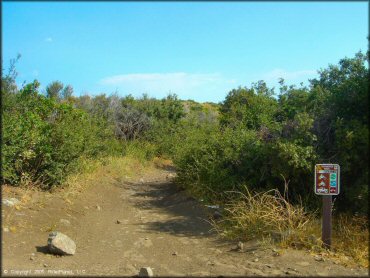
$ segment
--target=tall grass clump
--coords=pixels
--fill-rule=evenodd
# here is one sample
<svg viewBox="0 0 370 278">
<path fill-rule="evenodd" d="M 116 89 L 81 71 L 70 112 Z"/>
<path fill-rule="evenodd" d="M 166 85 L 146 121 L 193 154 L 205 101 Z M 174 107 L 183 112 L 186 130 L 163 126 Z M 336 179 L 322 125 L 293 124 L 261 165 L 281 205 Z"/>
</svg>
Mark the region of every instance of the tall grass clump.
<svg viewBox="0 0 370 278">
<path fill-rule="evenodd" d="M 331 250 L 326 250 L 323 246 L 321 239 L 321 216 L 318 212 L 307 211 L 302 204 L 292 204 L 276 189 L 263 192 L 252 192 L 245 186 L 243 192 L 227 192 L 229 201 L 225 203 L 224 210 L 224 218 L 220 221 L 212 221 L 214 228 L 223 237 L 228 239 L 245 241 L 256 239 L 265 244 L 270 244 L 277 245 L 284 248 L 292 248 L 309 250 L 314 254 L 318 254 L 329 257 L 347 266 L 353 266 L 357 264 L 363 267 L 368 267 L 369 257 L 369 230 L 367 217 L 359 216 L 354 216 L 339 214 L 334 214 L 333 219 L 332 246 Z"/>
<path fill-rule="evenodd" d="M 369 222 L 367 217 L 361 216 L 354 216 L 346 214 L 342 214 L 334 217 L 333 232 L 333 250 L 337 252 L 337 257 L 346 264 L 350 264 L 348 257 L 352 257 L 354 261 L 364 267 L 369 267 Z"/>
<path fill-rule="evenodd" d="M 280 241 L 288 241 L 295 237 L 295 238 L 304 232 L 312 224 L 315 214 L 306 212 L 303 206 L 299 205 L 292 205 L 283 197 L 279 191 L 275 189 L 257 193 L 253 193 L 246 187 L 244 187 L 244 192 L 227 192 L 230 201 L 225 204 L 225 219 L 217 224 L 217 228 L 222 230 L 221 234 L 228 237 L 235 239 L 245 240 L 269 238 L 276 239 L 277 236 Z"/>
</svg>

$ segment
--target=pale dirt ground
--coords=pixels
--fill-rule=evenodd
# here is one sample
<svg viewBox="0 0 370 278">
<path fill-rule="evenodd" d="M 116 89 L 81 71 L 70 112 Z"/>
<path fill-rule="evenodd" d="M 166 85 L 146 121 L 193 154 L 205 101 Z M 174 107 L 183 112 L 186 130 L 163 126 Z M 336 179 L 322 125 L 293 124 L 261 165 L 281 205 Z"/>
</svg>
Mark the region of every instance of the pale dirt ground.
<svg viewBox="0 0 370 278">
<path fill-rule="evenodd" d="M 235 243 L 222 240 L 211 230 L 205 208 L 181 191 L 166 177 L 171 172 L 164 170 L 157 170 L 134 179 L 114 179 L 106 176 L 92 182 L 87 190 L 73 199 L 71 204 L 64 201 L 58 193 L 33 192 L 31 200 L 17 209 L 2 206 L 3 227 L 14 227 L 8 232 L 2 232 L 2 275 L 24 276 L 29 275 L 84 275 L 130 276 L 137 275 L 141 267 L 151 266 L 155 276 L 305 276 L 341 276 L 368 275 L 368 270 L 361 268 L 347 268 L 328 259 L 318 262 L 313 256 L 302 250 L 284 250 L 280 256 L 275 256 L 273 251 L 254 242 L 247 242 L 243 252 L 234 251 Z M 55 256 L 47 253 L 46 245 L 49 232 L 47 228 L 65 233 L 76 242 L 77 250 L 74 256 Z M 17 190 L 3 188 L 3 198 L 17 196 Z M 60 223 L 60 219 L 68 219 L 72 225 L 67 226 Z M 97 204 L 102 210 L 96 209 Z M 117 219 L 123 223 L 117 224 Z"/>
</svg>

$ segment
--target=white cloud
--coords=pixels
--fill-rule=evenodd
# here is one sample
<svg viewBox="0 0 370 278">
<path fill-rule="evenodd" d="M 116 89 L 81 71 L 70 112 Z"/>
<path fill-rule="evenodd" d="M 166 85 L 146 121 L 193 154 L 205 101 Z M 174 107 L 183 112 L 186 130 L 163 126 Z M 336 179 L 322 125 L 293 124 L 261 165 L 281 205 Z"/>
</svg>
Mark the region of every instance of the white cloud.
<svg viewBox="0 0 370 278">
<path fill-rule="evenodd" d="M 266 80 L 267 81 L 276 81 L 280 78 L 283 78 L 284 80 L 295 81 L 303 79 L 307 80 L 307 79 L 312 77 L 316 74 L 316 70 L 307 70 L 291 71 L 287 71 L 283 69 L 273 69 L 273 70 L 263 75 L 262 79 Z"/>
<path fill-rule="evenodd" d="M 214 81 L 220 78 L 220 74 L 192 74 L 181 72 L 175 73 L 153 73 L 131 74 L 127 74 L 117 75 L 105 78 L 101 80 L 101 84 L 108 85 L 124 85 L 136 83 L 155 85 L 157 87 L 161 87 L 166 84 L 170 84 L 176 87 L 181 86 L 197 85 L 206 82 Z"/>
<path fill-rule="evenodd" d="M 44 39 L 45 42 L 50 43 L 54 40 L 50 37 L 48 37 Z"/>
<path fill-rule="evenodd" d="M 117 89 L 122 93 L 132 93 L 136 95 L 144 93 L 148 93 L 151 95 L 164 95 L 170 92 L 176 93 L 178 95 L 182 98 L 193 98 L 202 93 L 208 94 L 211 88 L 234 86 L 236 79 L 227 79 L 218 73 L 213 73 L 201 74 L 195 73 L 175 72 L 173 73 L 146 73 L 124 74 L 107 77 L 100 80 L 99 85 L 106 87 L 106 86 Z"/>
</svg>

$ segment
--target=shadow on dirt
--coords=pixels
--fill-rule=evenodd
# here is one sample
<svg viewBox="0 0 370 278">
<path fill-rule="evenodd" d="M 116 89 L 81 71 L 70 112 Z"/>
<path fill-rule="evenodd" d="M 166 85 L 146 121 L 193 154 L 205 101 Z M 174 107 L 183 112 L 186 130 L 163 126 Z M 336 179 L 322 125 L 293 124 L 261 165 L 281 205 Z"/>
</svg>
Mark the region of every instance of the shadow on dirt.
<svg viewBox="0 0 370 278">
<path fill-rule="evenodd" d="M 207 222 L 209 216 L 203 205 L 193 198 L 187 195 L 185 191 L 176 187 L 176 185 L 170 182 L 163 183 L 148 183 L 138 184 L 130 188 L 135 189 L 136 193 L 131 196 L 131 200 L 134 200 L 134 205 L 142 210 L 148 209 L 153 210 L 157 210 L 159 214 L 162 213 L 168 216 L 167 219 L 145 223 L 145 229 L 160 232 L 168 233 L 180 236 L 188 236 L 201 237 L 216 233 L 212 230 L 212 226 Z"/>
<path fill-rule="evenodd" d="M 48 246 L 47 245 L 45 246 L 36 246 L 36 252 L 39 252 L 45 254 L 50 254 Z"/>
<path fill-rule="evenodd" d="M 174 174 L 176 171 L 176 167 L 172 165 L 155 165 L 156 168 L 159 169 L 173 172 Z"/>
</svg>

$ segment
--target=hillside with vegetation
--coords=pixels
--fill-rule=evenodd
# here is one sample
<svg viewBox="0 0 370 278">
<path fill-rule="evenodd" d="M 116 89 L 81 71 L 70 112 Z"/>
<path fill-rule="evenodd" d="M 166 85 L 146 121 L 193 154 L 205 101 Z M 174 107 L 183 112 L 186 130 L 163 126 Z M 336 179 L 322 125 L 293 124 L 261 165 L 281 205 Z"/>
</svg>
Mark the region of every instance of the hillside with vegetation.
<svg viewBox="0 0 370 278">
<path fill-rule="evenodd" d="M 11 61 L 9 69 L 2 72 L 2 140 L 1 144 L 2 172 L 1 183 L 19 187 L 31 185 L 42 190 L 53 190 L 64 185 L 69 176 L 85 171 L 86 165 L 113 157 L 134 157 L 142 161 L 150 161 L 158 157 L 172 161 L 177 173 L 175 183 L 196 199 L 222 207 L 223 221 L 213 223 L 220 235 L 230 239 L 247 240 L 256 237 L 272 237 L 277 231 L 284 235 L 282 243 L 294 247 L 311 249 L 316 243 L 310 242 L 310 236 L 320 237 L 320 220 L 321 198 L 314 194 L 314 165 L 320 163 L 335 163 L 341 166 L 341 193 L 334 197 L 333 210 L 335 222 L 333 227 L 336 240 L 335 250 L 352 257 L 363 266 L 368 266 L 368 228 L 369 108 L 369 54 L 357 53 L 354 57 L 341 59 L 338 64 L 319 70 L 317 78 L 309 81 L 309 86 L 288 85 L 281 79 L 279 88 L 269 88 L 263 80 L 246 87 L 239 87 L 229 91 L 221 103 L 199 103 L 192 100 L 181 100 L 174 94 L 161 99 L 152 98 L 147 95 L 140 97 L 101 94 L 94 96 L 88 95 L 74 96 L 72 85 L 66 85 L 59 81 L 51 82 L 43 92 L 37 80 L 19 87 L 17 83 L 16 60 Z"/>
</svg>

